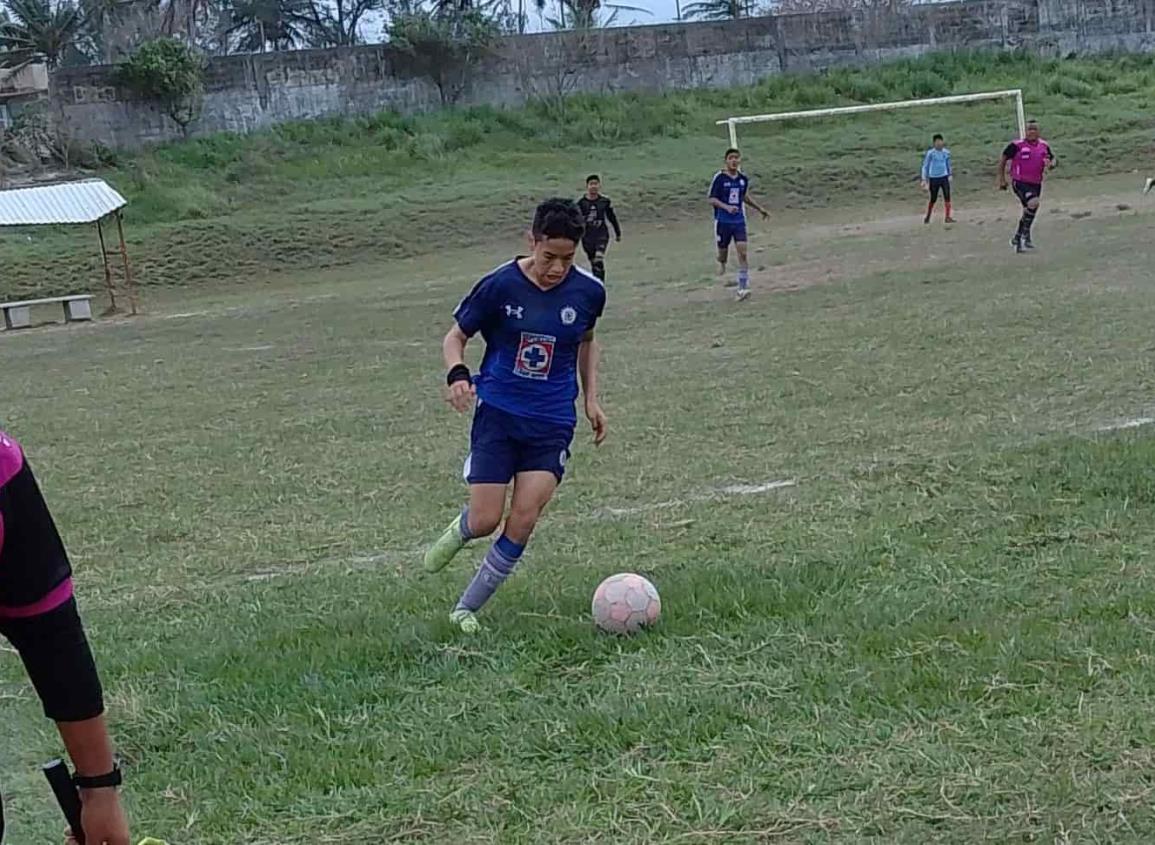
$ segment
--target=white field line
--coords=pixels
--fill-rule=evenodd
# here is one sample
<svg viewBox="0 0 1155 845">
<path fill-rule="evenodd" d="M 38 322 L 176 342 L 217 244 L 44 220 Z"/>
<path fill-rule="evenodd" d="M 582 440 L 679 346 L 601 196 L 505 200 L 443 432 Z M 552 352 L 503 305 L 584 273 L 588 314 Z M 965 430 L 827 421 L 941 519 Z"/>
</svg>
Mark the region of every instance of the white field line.
<svg viewBox="0 0 1155 845">
<path fill-rule="evenodd" d="M 1099 432 L 1106 432 L 1139 428 L 1148 425 L 1155 424 L 1155 418 L 1149 417 L 1140 417 L 1134 419 L 1122 421 L 1101 426 L 1095 430 Z"/>
<path fill-rule="evenodd" d="M 721 486 L 689 495 L 685 498 L 631 507 L 605 507 L 594 514 L 603 518 L 617 518 L 679 507 L 690 503 L 715 500 L 721 497 L 740 495 L 757 495 L 796 486 L 797 479 L 776 480 L 755 484 L 735 484 Z"/>
</svg>

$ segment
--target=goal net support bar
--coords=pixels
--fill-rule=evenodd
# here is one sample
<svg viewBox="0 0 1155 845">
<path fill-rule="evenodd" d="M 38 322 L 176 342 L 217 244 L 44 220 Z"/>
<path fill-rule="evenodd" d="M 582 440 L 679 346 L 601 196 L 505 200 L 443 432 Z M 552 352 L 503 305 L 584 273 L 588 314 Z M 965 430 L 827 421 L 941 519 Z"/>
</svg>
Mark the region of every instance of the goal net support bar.
<svg viewBox="0 0 1155 845">
<path fill-rule="evenodd" d="M 715 125 L 727 125 L 729 134 L 730 146 L 738 147 L 737 125 L 855 114 L 877 111 L 884 111 L 927 106 L 957 104 L 1009 98 L 1014 98 L 1020 138 L 1025 135 L 1026 124 L 1022 92 L 1021 88 L 999 91 L 977 93 L 883 103 L 748 116 L 737 116 L 717 121 Z"/>
</svg>

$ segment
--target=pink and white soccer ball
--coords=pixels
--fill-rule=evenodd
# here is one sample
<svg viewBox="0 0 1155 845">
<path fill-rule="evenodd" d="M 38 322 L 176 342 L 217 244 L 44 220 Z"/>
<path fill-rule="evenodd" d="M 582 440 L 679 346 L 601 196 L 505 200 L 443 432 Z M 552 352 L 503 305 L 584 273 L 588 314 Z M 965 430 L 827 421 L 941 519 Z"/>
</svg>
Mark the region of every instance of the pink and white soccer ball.
<svg viewBox="0 0 1155 845">
<path fill-rule="evenodd" d="M 606 578 L 596 589 L 592 603 L 592 616 L 597 627 L 606 632 L 616 634 L 632 634 L 657 622 L 661 611 L 661 600 L 655 586 L 644 577 L 631 573 L 619 573 Z"/>
</svg>

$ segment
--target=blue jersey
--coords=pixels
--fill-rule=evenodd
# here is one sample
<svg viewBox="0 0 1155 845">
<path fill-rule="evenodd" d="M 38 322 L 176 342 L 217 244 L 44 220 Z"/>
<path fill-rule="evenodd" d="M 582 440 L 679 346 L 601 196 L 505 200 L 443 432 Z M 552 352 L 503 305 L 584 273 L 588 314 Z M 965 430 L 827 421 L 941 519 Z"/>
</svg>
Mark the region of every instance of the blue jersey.
<svg viewBox="0 0 1155 845">
<path fill-rule="evenodd" d="M 576 424 L 575 401 L 578 395 L 578 351 L 581 342 L 603 313 L 606 297 L 604 285 L 593 276 L 574 265 L 559 285 L 543 291 L 526 276 L 514 259 L 480 280 L 453 313 L 460 329 L 469 337 L 480 331 L 487 347 L 475 383 L 480 400 L 512 415 L 571 425 Z"/>
<path fill-rule="evenodd" d="M 922 179 L 926 181 L 933 178 L 951 177 L 953 175 L 952 168 L 951 155 L 950 150 L 945 148 L 941 150 L 932 147 L 926 153 L 922 168 Z"/>
<path fill-rule="evenodd" d="M 715 207 L 714 213 L 716 222 L 731 224 L 745 222 L 744 204 L 749 184 L 749 178 L 740 171 L 732 177 L 724 171 L 719 171 L 714 177 L 707 197 L 719 200 L 723 203 L 737 207 L 737 213 L 731 213 Z"/>
</svg>

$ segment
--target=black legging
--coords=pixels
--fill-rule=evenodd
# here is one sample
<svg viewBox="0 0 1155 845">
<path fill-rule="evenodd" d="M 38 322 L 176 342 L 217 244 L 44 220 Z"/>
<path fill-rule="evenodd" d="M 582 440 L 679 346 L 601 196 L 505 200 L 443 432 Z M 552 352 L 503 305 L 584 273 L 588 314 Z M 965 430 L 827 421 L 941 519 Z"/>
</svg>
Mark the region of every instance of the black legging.
<svg viewBox="0 0 1155 845">
<path fill-rule="evenodd" d="M 949 177 L 934 177 L 929 180 L 930 200 L 931 204 L 937 203 L 940 191 L 945 202 L 951 202 L 951 185 Z"/>
<path fill-rule="evenodd" d="M 595 277 L 604 282 L 606 278 L 605 263 L 605 253 L 609 242 L 607 237 L 603 239 L 583 239 L 582 246 L 591 266 L 591 270 Z"/>
</svg>

